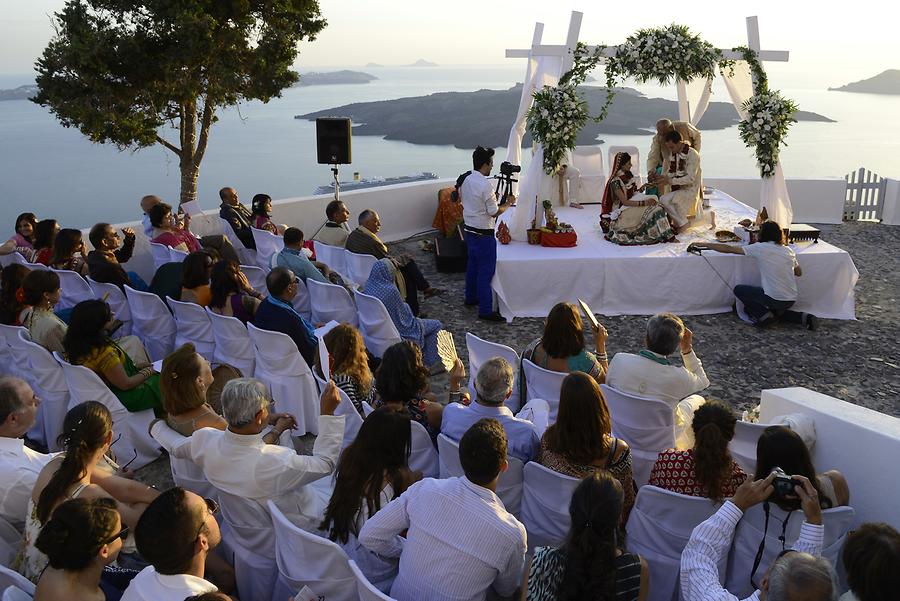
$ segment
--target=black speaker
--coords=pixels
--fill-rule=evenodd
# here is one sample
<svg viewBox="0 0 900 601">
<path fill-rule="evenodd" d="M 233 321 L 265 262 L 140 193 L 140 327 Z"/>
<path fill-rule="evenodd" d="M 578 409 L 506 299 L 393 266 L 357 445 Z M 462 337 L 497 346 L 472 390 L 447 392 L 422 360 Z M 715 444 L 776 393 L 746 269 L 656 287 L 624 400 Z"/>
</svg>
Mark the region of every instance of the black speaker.
<svg viewBox="0 0 900 601">
<path fill-rule="evenodd" d="M 322 164 L 351 164 L 351 118 L 316 118 L 317 151 L 317 163 Z"/>
<path fill-rule="evenodd" d="M 467 246 L 464 240 L 461 229 L 458 226 L 451 237 L 446 237 L 440 234 L 434 239 L 435 245 L 435 252 L 436 268 L 438 272 L 445 273 L 457 273 L 466 271 L 467 263 Z"/>
</svg>

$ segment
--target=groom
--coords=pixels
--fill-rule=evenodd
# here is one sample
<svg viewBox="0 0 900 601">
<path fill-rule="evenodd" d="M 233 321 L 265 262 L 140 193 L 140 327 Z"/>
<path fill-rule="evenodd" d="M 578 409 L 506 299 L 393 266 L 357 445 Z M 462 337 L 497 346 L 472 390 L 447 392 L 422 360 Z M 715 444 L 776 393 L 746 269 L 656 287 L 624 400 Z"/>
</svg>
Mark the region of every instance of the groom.
<svg viewBox="0 0 900 601">
<path fill-rule="evenodd" d="M 669 185 L 672 191 L 660 197 L 660 202 L 675 224 L 676 233 L 688 224 L 688 219 L 697 215 L 702 198 L 700 187 L 700 153 L 684 141 L 681 134 L 676 129 L 665 134 L 664 141 L 667 152 L 662 175 L 654 178 L 653 183 L 662 186 Z"/>
</svg>

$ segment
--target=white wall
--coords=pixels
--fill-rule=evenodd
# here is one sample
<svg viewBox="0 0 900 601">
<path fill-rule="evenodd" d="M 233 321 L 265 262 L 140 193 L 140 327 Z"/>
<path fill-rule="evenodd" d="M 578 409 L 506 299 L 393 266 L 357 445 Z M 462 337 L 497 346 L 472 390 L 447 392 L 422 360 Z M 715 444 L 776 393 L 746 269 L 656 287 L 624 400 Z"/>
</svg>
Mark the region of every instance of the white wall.
<svg viewBox="0 0 900 601">
<path fill-rule="evenodd" d="M 814 419 L 817 438 L 813 453 L 813 463 L 819 472 L 837 468 L 846 476 L 850 489 L 850 504 L 856 511 L 856 525 L 865 522 L 887 522 L 900 531 L 900 419 L 804 388 L 797 387 L 763 390 L 761 396 L 760 423 L 769 423 L 777 416 L 800 412 Z"/>
<path fill-rule="evenodd" d="M 883 204 L 882 223 L 889 225 L 900 225 L 900 180 L 886 179 L 885 197 L 881 200 Z"/>
<path fill-rule="evenodd" d="M 794 213 L 793 222 L 798 223 L 823 224 L 838 224 L 842 222 L 844 201 L 846 193 L 846 181 L 841 178 L 829 178 L 827 179 L 787 179 L 786 181 Z M 722 190 L 742 202 L 754 208 L 759 209 L 760 200 L 761 178 L 711 178 L 703 176 L 704 185 Z"/>
</svg>

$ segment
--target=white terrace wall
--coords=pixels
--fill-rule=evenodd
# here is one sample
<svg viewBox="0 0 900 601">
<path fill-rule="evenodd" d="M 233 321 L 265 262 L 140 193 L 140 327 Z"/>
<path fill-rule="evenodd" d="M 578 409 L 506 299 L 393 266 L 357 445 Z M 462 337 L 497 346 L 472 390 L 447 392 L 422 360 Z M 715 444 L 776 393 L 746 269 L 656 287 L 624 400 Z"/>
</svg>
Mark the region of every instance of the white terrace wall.
<svg viewBox="0 0 900 601">
<path fill-rule="evenodd" d="M 827 179 L 787 179 L 786 181 L 794 213 L 793 222 L 798 223 L 827 224 L 838 224 L 842 222 L 844 201 L 846 194 L 846 181 L 842 178 L 829 178 Z M 761 182 L 760 178 L 717 178 L 703 177 L 704 185 L 719 189 L 751 207 L 759 209 Z"/>
<path fill-rule="evenodd" d="M 881 201 L 883 204 L 882 223 L 889 225 L 900 225 L 900 180 L 890 179 L 886 180 L 885 194 Z"/>
</svg>

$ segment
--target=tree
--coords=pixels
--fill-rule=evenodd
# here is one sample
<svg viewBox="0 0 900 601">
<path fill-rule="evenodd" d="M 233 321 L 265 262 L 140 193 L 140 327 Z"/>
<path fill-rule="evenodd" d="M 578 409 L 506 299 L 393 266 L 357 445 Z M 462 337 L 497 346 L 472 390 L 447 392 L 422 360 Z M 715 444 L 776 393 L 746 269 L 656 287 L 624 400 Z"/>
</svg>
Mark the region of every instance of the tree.
<svg viewBox="0 0 900 601">
<path fill-rule="evenodd" d="M 94 143 L 112 143 L 120 149 L 139 149 L 159 144 L 178 155 L 181 175 L 181 203 L 196 199 L 199 170 L 218 109 L 251 100 L 267 102 L 299 79 L 291 67 L 298 54 L 298 43 L 305 39 L 311 41 L 326 25 L 316 0 L 70 0 L 54 17 L 56 33 L 36 63 L 38 93 L 31 101 L 49 108 L 64 127 L 76 127 Z M 167 139 L 178 132 L 179 140 Z"/>
</svg>

